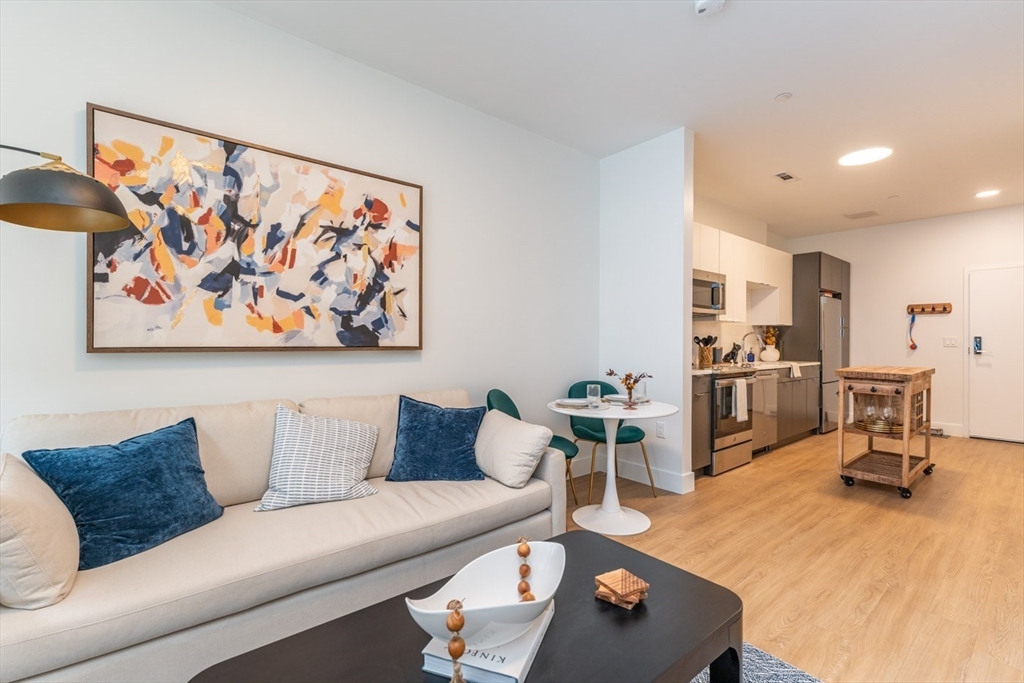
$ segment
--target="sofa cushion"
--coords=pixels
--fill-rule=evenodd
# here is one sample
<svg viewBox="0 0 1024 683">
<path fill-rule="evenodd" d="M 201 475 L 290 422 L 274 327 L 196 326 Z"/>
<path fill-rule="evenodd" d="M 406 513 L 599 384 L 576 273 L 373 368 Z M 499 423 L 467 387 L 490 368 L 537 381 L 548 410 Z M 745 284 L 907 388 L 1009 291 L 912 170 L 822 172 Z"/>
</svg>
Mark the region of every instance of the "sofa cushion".
<svg viewBox="0 0 1024 683">
<path fill-rule="evenodd" d="M 54 604 L 63 599 L 72 588 L 79 566 L 79 539 L 73 518 L 66 507 L 47 484 L 27 465 L 13 456 L 2 454 L 0 458 L 0 604 L 19 609 L 36 609 Z"/>
<path fill-rule="evenodd" d="M 487 408 L 444 408 L 403 396 L 400 399 L 398 425 L 394 459 L 391 470 L 387 477 L 387 481 L 464 481 L 484 479 L 484 475 L 477 464 L 474 447 L 480 425 Z"/>
<path fill-rule="evenodd" d="M 525 485 L 536 469 L 544 452 L 552 438 L 552 431 L 546 426 L 531 424 L 512 417 L 498 410 L 490 410 L 484 418 L 479 430 L 475 445 L 476 460 L 483 473 L 510 487 L 519 488 Z"/>
<path fill-rule="evenodd" d="M 360 498 L 378 492 L 365 479 L 379 430 L 376 426 L 335 418 L 301 414 L 279 405 L 277 409 L 274 450 L 268 489 L 255 511 L 267 511 L 305 504 Z"/>
<path fill-rule="evenodd" d="M 395 450 L 399 405 L 399 394 L 386 395 L 311 399 L 300 403 L 300 412 L 346 419 L 374 425 L 380 429 L 372 460 L 367 474 L 369 478 L 384 477 L 390 473 Z M 406 394 L 411 398 L 443 407 L 466 408 L 471 406 L 468 392 L 460 389 L 450 389 Z"/>
<path fill-rule="evenodd" d="M 25 662 L 47 662 L 54 666 L 87 659 L 243 610 L 307 589 L 443 547 L 544 511 L 551 505 L 551 487 L 537 478 L 521 489 L 511 489 L 495 481 L 395 483 L 374 479 L 378 494 L 360 499 L 294 507 L 267 514 L 254 512 L 250 504 L 228 507 L 220 519 L 152 549 L 98 569 L 80 572 L 73 591 L 62 602 L 40 611 L 5 611 L 0 643 L 12 666 L 23 672 Z"/>
<path fill-rule="evenodd" d="M 295 402 L 284 400 L 271 400 L 231 404 L 98 412 L 90 413 L 23 416 L 10 421 L 0 437 L 0 450 L 19 456 L 26 450 L 63 448 L 116 443 L 125 439 L 194 417 L 197 429 L 201 460 L 209 490 L 219 504 L 225 506 L 259 500 L 267 488 L 272 455 L 275 413 L 278 403 L 297 410 Z"/>
<path fill-rule="evenodd" d="M 139 553 L 219 518 L 224 510 L 209 493 L 200 460 L 194 419 L 188 418 L 178 423 L 110 445 L 25 451 L 23 457 L 66 505 L 75 520 L 80 544 L 79 570 L 96 568 Z"/>
</svg>

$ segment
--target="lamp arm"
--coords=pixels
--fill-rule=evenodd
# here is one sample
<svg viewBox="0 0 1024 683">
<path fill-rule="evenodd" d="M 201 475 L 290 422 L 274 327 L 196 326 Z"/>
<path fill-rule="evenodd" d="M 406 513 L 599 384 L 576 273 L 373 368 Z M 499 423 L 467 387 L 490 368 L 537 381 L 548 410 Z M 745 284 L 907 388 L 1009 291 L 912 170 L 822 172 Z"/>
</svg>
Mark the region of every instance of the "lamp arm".
<svg viewBox="0 0 1024 683">
<path fill-rule="evenodd" d="M 51 154 L 14 146 L 0 144 L 0 148 L 12 150 L 42 157 L 50 160 L 61 161 L 61 157 Z"/>
</svg>

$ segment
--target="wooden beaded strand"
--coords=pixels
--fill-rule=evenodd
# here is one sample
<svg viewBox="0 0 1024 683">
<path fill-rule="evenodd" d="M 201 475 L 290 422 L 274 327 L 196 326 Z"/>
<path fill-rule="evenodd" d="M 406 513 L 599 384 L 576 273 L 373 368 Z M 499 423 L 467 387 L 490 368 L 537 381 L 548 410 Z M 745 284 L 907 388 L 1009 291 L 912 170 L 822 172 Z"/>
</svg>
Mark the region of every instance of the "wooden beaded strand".
<svg viewBox="0 0 1024 683">
<path fill-rule="evenodd" d="M 534 601 L 535 597 L 531 590 L 531 585 L 527 579 L 530 575 L 531 569 L 528 563 L 528 557 L 531 551 L 528 543 L 529 538 L 524 536 L 519 538 L 518 543 L 517 553 L 522 560 L 519 570 L 520 580 L 518 587 L 518 591 L 521 596 L 520 602 Z"/>
<path fill-rule="evenodd" d="M 453 633 L 448 644 L 448 651 L 453 663 L 453 670 L 451 683 L 466 683 L 462 672 L 461 663 L 457 660 L 465 653 L 465 641 L 459 634 L 465 623 L 465 619 L 461 612 L 462 601 L 453 600 L 448 603 L 447 607 L 451 612 L 446 619 L 446 628 Z"/>
</svg>

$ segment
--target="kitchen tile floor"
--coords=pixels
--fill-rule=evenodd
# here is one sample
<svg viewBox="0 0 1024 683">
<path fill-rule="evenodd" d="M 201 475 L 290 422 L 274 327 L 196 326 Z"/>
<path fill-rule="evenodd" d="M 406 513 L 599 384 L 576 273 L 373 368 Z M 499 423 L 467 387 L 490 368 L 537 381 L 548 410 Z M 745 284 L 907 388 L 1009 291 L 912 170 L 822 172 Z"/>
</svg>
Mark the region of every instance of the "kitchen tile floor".
<svg viewBox="0 0 1024 683">
<path fill-rule="evenodd" d="M 913 498 L 902 500 L 894 488 L 859 481 L 852 489 L 843 485 L 836 471 L 836 434 L 812 437 L 756 458 L 751 464 L 715 478 L 699 478 L 695 492 L 684 496 L 662 493 L 654 500 L 647 485 L 619 479 L 622 504 L 642 511 L 653 519 L 651 531 L 617 540 L 732 589 L 742 597 L 745 607 L 744 639 L 825 681 L 1024 681 L 1024 445 L 954 438 L 932 440 L 935 473 L 912 484 Z M 589 476 L 575 479 L 584 505 Z M 594 488 L 596 503 L 603 489 L 603 474 L 598 473 Z M 651 586 L 651 600 L 657 600 L 657 586 Z"/>
</svg>

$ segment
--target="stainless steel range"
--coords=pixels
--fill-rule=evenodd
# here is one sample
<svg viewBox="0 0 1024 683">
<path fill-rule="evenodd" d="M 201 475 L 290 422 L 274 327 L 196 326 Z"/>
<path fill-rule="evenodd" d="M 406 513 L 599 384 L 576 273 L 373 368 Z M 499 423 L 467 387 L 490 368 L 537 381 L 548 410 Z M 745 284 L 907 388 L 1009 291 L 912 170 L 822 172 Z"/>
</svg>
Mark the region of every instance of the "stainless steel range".
<svg viewBox="0 0 1024 683">
<path fill-rule="evenodd" d="M 715 475 L 751 462 L 752 458 L 753 420 L 753 387 L 756 382 L 755 369 L 730 371 L 714 373 L 712 436 L 712 446 L 711 463 L 706 470 L 707 474 Z"/>
</svg>

